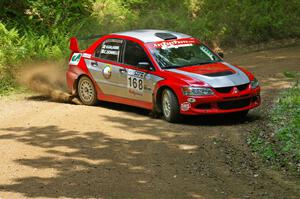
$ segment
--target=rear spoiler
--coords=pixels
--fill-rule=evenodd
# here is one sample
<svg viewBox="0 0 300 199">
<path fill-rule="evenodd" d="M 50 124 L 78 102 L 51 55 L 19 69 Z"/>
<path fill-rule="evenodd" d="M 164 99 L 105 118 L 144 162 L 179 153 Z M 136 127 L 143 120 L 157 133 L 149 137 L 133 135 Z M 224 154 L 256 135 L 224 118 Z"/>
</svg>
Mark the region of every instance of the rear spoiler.
<svg viewBox="0 0 300 199">
<path fill-rule="evenodd" d="M 72 37 L 70 40 L 70 46 L 69 47 L 72 52 L 79 52 L 79 48 L 78 41 L 76 37 Z"/>
<path fill-rule="evenodd" d="M 103 36 L 104 35 L 90 35 L 92 36 L 82 37 L 81 37 L 77 39 L 76 37 L 72 37 L 70 40 L 70 45 L 69 47 L 72 52 L 77 52 L 81 51 L 79 49 L 78 40 L 89 40 L 94 39 L 98 38 L 97 39 Z"/>
</svg>

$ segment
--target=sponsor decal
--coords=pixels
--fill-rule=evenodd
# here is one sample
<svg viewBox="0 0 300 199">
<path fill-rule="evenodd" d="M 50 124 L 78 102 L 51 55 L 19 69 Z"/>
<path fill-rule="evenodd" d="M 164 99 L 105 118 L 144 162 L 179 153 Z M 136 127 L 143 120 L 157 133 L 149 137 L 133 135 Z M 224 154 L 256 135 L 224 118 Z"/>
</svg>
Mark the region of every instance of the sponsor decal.
<svg viewBox="0 0 300 199">
<path fill-rule="evenodd" d="M 96 62 L 91 62 L 91 66 L 94 67 L 98 68 L 96 67 L 98 67 L 98 63 Z"/>
<path fill-rule="evenodd" d="M 134 94 L 135 93 L 143 93 L 144 89 L 144 79 L 145 73 L 143 72 L 130 69 L 128 69 L 127 74 L 127 88 L 128 88 L 130 93 Z"/>
<path fill-rule="evenodd" d="M 160 49 L 167 49 L 176 48 L 189 46 L 193 46 L 193 44 L 182 44 L 180 45 L 168 46 L 164 46 Z"/>
<path fill-rule="evenodd" d="M 129 89 L 129 93 L 135 95 L 142 96 L 143 94 L 132 89 Z"/>
<path fill-rule="evenodd" d="M 191 108 L 191 104 L 189 102 L 186 102 L 182 103 L 180 107 L 182 111 L 187 111 Z"/>
<path fill-rule="evenodd" d="M 104 45 L 103 45 L 102 49 L 103 47 L 103 49 L 112 50 L 119 50 L 120 46 Z"/>
<path fill-rule="evenodd" d="M 152 79 L 151 78 L 151 76 L 152 75 L 149 74 L 145 75 L 145 79 L 148 80 Z"/>
<path fill-rule="evenodd" d="M 82 56 L 82 57 L 87 58 L 91 58 L 91 54 L 87 53 L 83 53 Z"/>
<path fill-rule="evenodd" d="M 214 55 L 207 47 L 203 46 L 201 46 L 200 49 L 208 56 L 213 60 Z"/>
<path fill-rule="evenodd" d="M 128 75 L 140 78 L 144 78 L 145 74 L 145 73 L 140 71 L 129 69 L 128 70 Z"/>
<path fill-rule="evenodd" d="M 119 54 L 120 46 L 118 45 L 108 45 L 104 44 L 101 49 L 101 52 L 99 53 L 109 55 L 114 55 L 118 56 Z"/>
<path fill-rule="evenodd" d="M 152 89 L 151 88 L 146 86 L 145 84 L 144 86 L 144 90 L 147 91 L 152 91 Z"/>
<path fill-rule="evenodd" d="M 81 53 L 74 53 L 71 58 L 69 62 L 70 65 L 78 65 L 79 62 L 82 55 Z"/>
<path fill-rule="evenodd" d="M 101 46 L 100 55 L 105 57 L 111 59 L 117 60 L 119 56 L 120 52 L 120 49 L 123 42 L 123 40 L 117 39 L 108 39 L 101 44 Z"/>
<path fill-rule="evenodd" d="M 184 40 L 180 40 L 166 41 L 158 42 L 153 45 L 153 47 L 158 48 L 164 49 L 171 48 L 177 48 L 187 46 L 191 46 L 196 43 L 196 40 L 192 39 L 186 39 Z"/>
<path fill-rule="evenodd" d="M 112 55 L 114 55 L 118 56 L 119 52 L 120 51 L 115 51 L 103 49 L 101 50 L 101 54 Z"/>
<path fill-rule="evenodd" d="M 102 71 L 102 73 L 104 77 L 104 78 L 109 79 L 111 77 L 112 71 L 112 66 L 108 64 L 106 65 L 105 66 Z"/>
</svg>

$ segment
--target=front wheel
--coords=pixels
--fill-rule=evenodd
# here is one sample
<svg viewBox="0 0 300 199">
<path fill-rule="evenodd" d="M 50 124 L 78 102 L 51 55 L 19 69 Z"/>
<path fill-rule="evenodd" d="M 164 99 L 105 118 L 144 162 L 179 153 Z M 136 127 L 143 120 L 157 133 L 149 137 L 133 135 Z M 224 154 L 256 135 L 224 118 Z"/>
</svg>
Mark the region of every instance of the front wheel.
<svg viewBox="0 0 300 199">
<path fill-rule="evenodd" d="M 165 120 L 172 123 L 179 121 L 181 119 L 180 110 L 179 104 L 176 96 L 171 90 L 167 89 L 163 91 L 161 100 L 162 108 L 163 115 Z"/>
<path fill-rule="evenodd" d="M 97 101 L 96 92 L 93 82 L 88 78 L 88 77 L 84 76 L 80 78 L 78 84 L 78 94 L 80 99 L 84 105 L 90 105 L 88 106 L 95 105 Z"/>
</svg>

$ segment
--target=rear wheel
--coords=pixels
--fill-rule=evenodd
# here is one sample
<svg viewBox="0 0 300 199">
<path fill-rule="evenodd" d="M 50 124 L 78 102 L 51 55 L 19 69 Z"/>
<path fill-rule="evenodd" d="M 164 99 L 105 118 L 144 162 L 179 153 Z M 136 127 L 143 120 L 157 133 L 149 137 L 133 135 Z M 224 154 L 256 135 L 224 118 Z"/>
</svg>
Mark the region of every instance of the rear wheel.
<svg viewBox="0 0 300 199">
<path fill-rule="evenodd" d="M 90 105 L 88 106 L 95 105 L 97 101 L 96 92 L 93 82 L 87 77 L 86 76 L 82 76 L 79 80 L 78 85 L 78 94 L 80 99 L 84 105 Z"/>
<path fill-rule="evenodd" d="M 175 94 L 170 90 L 169 89 L 165 89 L 162 94 L 161 102 L 163 115 L 165 120 L 166 120 L 169 122 L 175 122 L 179 121 L 181 117 L 180 112 L 180 110 L 177 98 Z"/>
</svg>

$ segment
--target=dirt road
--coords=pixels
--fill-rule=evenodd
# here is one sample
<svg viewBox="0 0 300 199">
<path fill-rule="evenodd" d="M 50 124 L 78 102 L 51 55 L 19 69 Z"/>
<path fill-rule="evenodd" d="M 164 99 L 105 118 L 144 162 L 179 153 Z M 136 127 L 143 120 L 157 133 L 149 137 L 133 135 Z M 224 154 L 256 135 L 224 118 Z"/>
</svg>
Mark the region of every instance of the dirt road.
<svg viewBox="0 0 300 199">
<path fill-rule="evenodd" d="M 127 106 L 105 103 L 95 107 L 90 107 L 63 103 L 51 102 L 46 98 L 33 96 L 24 98 L 0 99 L 0 198 L 130 198 L 224 198 L 228 199 L 241 198 L 300 198 L 300 179 L 295 176 L 287 176 L 266 166 L 256 157 L 252 154 L 245 141 L 250 130 L 265 120 L 265 112 L 280 89 L 288 84 L 285 77 L 279 74 L 285 71 L 300 71 L 300 46 L 290 47 L 242 54 L 228 55 L 226 59 L 232 63 L 239 64 L 249 69 L 261 80 L 263 104 L 259 109 L 251 111 L 245 122 L 234 121 L 227 117 L 187 117 L 182 124 L 170 124 L 162 120 L 149 118 L 147 111 Z"/>
</svg>

